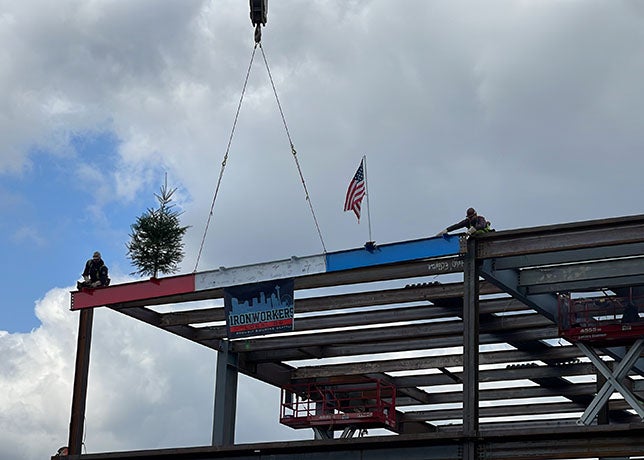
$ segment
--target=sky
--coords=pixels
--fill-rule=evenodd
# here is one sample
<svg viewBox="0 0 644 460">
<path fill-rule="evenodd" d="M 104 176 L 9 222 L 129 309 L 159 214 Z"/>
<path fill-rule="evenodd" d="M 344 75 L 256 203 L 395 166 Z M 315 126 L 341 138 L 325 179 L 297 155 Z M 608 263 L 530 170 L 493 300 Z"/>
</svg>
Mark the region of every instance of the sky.
<svg viewBox="0 0 644 460">
<path fill-rule="evenodd" d="M 57 2 L 0 0 L 0 187 L 0 289 L 0 458 L 31 459 L 48 457 L 67 441 L 78 315 L 69 310 L 69 294 L 93 251 L 101 250 L 114 284 L 138 279 L 127 256 L 130 226 L 155 200 L 166 174 L 187 232 L 181 274 L 360 247 L 369 239 L 384 243 L 428 237 L 463 218 L 467 207 L 473 206 L 499 230 L 642 214 L 644 34 L 644 4 L 636 1 L 596 0 L 405 0 L 283 0 L 270 2 L 262 44 L 322 238 L 318 234 L 261 53 L 256 53 L 232 139 L 231 133 L 254 43 L 247 2 L 232 0 L 61 0 Z M 210 444 L 215 356 L 210 351 L 101 308 L 95 315 L 85 445 L 88 452 Z M 277 424 L 278 393 L 250 380 L 241 381 L 237 442 L 293 439 L 304 435 Z M 352 212 L 343 212 L 344 193 L 364 154 L 366 158 L 368 195 L 359 224 Z M 206 227 L 225 152 L 229 152 L 207 233 Z M 258 414 L 257 406 L 267 400 L 275 403 Z"/>
</svg>

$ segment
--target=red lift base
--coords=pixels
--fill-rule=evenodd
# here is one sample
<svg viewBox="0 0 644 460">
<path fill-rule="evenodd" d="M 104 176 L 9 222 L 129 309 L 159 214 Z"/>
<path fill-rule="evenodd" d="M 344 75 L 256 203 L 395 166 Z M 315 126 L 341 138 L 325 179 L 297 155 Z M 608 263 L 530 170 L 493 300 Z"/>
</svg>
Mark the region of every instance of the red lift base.
<svg viewBox="0 0 644 460">
<path fill-rule="evenodd" d="M 342 382 L 312 382 L 288 385 L 282 389 L 280 423 L 296 429 L 326 426 L 333 430 L 341 430 L 348 426 L 356 426 L 360 428 L 384 428 L 395 429 L 396 423 L 395 396 L 396 392 L 395 387 L 376 379 L 364 379 L 360 381 Z"/>
<path fill-rule="evenodd" d="M 612 296 L 574 299 L 567 294 L 559 296 L 559 322 L 560 336 L 574 342 L 592 342 L 596 344 L 606 343 L 612 345 L 629 344 L 644 336 L 644 321 L 639 312 L 644 305 L 644 299 Z"/>
</svg>

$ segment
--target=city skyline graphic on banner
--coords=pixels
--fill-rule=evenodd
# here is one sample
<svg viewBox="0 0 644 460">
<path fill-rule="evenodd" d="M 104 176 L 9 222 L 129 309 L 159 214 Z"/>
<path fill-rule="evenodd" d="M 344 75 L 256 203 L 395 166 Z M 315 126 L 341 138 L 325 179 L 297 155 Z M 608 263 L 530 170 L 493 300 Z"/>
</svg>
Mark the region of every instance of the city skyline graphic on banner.
<svg viewBox="0 0 644 460">
<path fill-rule="evenodd" d="M 231 337 L 292 330 L 294 314 L 293 287 L 293 279 L 278 282 L 260 283 L 248 286 L 225 289 L 225 303 L 228 332 Z"/>
</svg>

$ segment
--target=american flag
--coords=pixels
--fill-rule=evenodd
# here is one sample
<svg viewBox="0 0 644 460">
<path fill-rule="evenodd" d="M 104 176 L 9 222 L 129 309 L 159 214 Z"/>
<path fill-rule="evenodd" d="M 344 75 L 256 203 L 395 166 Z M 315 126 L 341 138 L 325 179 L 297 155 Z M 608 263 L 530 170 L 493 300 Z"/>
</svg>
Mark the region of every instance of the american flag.
<svg viewBox="0 0 644 460">
<path fill-rule="evenodd" d="M 348 211 L 353 210 L 359 221 L 361 212 L 361 202 L 365 194 L 365 186 L 363 164 L 364 160 L 362 160 L 359 167 L 356 172 L 349 185 L 346 196 L 344 207 L 344 211 Z"/>
</svg>

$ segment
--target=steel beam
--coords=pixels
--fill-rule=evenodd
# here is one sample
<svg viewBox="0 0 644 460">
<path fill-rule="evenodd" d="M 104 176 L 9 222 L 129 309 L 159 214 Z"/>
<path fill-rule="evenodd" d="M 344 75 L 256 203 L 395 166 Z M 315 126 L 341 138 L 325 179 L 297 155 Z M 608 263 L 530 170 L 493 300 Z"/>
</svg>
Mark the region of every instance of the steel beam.
<svg viewBox="0 0 644 460">
<path fill-rule="evenodd" d="M 512 367 L 501 369 L 479 370 L 479 382 L 491 382 L 515 380 L 524 380 L 552 377 L 590 375 L 594 375 L 594 367 L 589 363 L 580 363 L 576 364 L 572 364 L 561 367 L 556 366 Z M 424 374 L 422 375 L 415 375 L 396 377 L 395 382 L 399 388 L 416 387 L 424 387 L 438 385 L 454 384 L 454 379 L 442 374 Z M 454 372 L 454 375 L 460 379 L 464 379 L 463 372 Z"/>
<path fill-rule="evenodd" d="M 396 371 L 416 371 L 422 369 L 433 369 L 463 366 L 463 354 L 458 354 L 448 355 L 431 356 L 415 358 L 405 358 L 374 360 L 360 363 L 332 364 L 321 366 L 305 366 L 299 367 L 293 371 L 291 378 L 296 379 L 323 378 L 338 376 L 357 375 L 367 373 L 380 373 Z M 584 355 L 575 346 L 563 346 L 561 347 L 550 347 L 547 351 L 539 352 L 526 352 L 517 350 L 498 351 L 479 353 L 479 364 L 515 363 L 524 361 L 547 360 L 556 360 L 567 361 Z"/>
<path fill-rule="evenodd" d="M 384 309 L 351 313 L 339 313 L 325 316 L 301 317 L 296 316 L 296 323 L 297 331 L 314 331 L 321 332 L 325 329 L 378 324 L 413 322 L 443 319 L 451 317 L 456 318 L 462 316 L 462 307 L 451 308 L 428 305 L 423 301 L 420 305 L 403 308 L 388 308 Z M 193 334 L 193 340 L 200 341 L 216 338 L 226 338 L 227 330 L 226 326 L 222 325 L 197 328 L 197 332 Z M 488 303 L 484 309 L 489 312 L 517 312 L 524 311 L 528 308 L 517 302 L 503 300 L 503 311 Z M 509 318 L 509 324 L 514 324 L 513 320 Z M 169 325 L 165 329 L 173 329 Z M 299 305 L 298 300 L 295 305 Z"/>
<path fill-rule="evenodd" d="M 82 455 L 83 460 L 154 460 L 188 458 L 195 460 L 243 460 L 260 459 L 283 460 L 357 460 L 361 459 L 380 460 L 425 460 L 429 459 L 462 460 L 464 437 L 448 430 L 443 432 L 395 436 L 376 436 L 343 440 L 291 441 L 267 443 L 260 443 L 223 447 L 199 447 L 127 451 L 115 453 L 98 453 Z M 509 429 L 487 429 L 481 431 L 479 457 L 500 460 L 533 460 L 537 459 L 617 457 L 639 456 L 644 450 L 644 425 L 624 425 L 613 427 L 600 426 L 578 427 L 555 422 L 541 428 Z"/>
<path fill-rule="evenodd" d="M 571 281 L 569 282 L 563 281 L 559 283 L 525 286 L 525 292 L 529 295 L 534 295 L 557 292 L 579 292 L 600 291 L 606 289 L 612 290 L 622 288 L 627 288 L 635 285 L 644 284 L 644 275 L 632 276 L 601 278 L 586 280 Z"/>
<path fill-rule="evenodd" d="M 600 280 L 596 287 L 600 287 L 610 286 L 610 278 L 619 278 L 639 276 L 641 278 L 644 274 L 644 257 L 635 257 L 632 258 L 569 264 L 558 266 L 531 268 L 521 270 L 519 286 L 524 287 L 539 285 L 546 285 L 566 283 L 574 283 L 580 281 L 585 281 Z"/>
<path fill-rule="evenodd" d="M 70 425 L 68 449 L 70 455 L 81 455 L 82 449 L 88 380 L 93 322 L 93 310 L 89 309 L 81 312 L 79 318 L 79 324 L 73 390 Z"/>
<path fill-rule="evenodd" d="M 241 341 L 233 341 L 232 350 L 246 353 L 265 350 L 275 350 L 313 346 L 325 346 L 343 344 L 377 343 L 387 340 L 395 340 L 401 337 L 409 339 L 435 336 L 462 335 L 464 331 L 462 321 L 456 319 L 447 321 L 420 323 L 413 323 L 409 325 L 387 326 L 355 330 L 348 334 L 344 331 L 263 338 L 258 338 Z M 553 322 L 536 314 L 530 314 L 524 316 L 498 317 L 485 323 L 482 332 L 488 333 L 494 331 L 505 333 L 523 328 L 547 326 Z"/>
<path fill-rule="evenodd" d="M 387 317 L 391 316 L 395 322 L 424 318 L 428 319 L 433 316 L 445 316 L 448 310 L 427 304 L 428 302 L 463 296 L 463 283 L 413 285 L 402 288 L 308 298 L 296 299 L 295 305 L 298 330 L 310 330 L 324 327 L 324 323 L 343 322 L 339 326 L 346 326 L 362 322 L 375 323 L 384 323 L 389 321 Z M 130 313 L 132 308 L 118 310 L 159 327 L 181 326 L 212 322 L 223 322 L 225 319 L 223 306 L 186 311 L 160 314 L 153 312 L 146 316 L 136 313 Z M 358 313 L 329 315 L 321 319 L 319 317 L 305 318 L 298 317 L 305 313 L 373 306 L 408 304 L 414 302 L 422 304 L 405 310 L 400 308 L 392 309 L 384 309 Z M 501 293 L 500 289 L 489 283 L 482 283 L 481 290 L 483 294 L 492 294 Z M 513 302 L 509 299 L 503 299 L 505 312 L 522 308 L 518 302 Z M 208 329 L 218 331 L 218 337 L 225 333 L 225 325 Z M 453 313 L 460 316 L 461 308 L 455 308 Z M 494 303 L 487 302 L 488 309 L 494 309 Z M 352 322 L 351 316 L 362 319 Z M 428 312 L 423 316 L 420 311 Z"/>
<path fill-rule="evenodd" d="M 435 275 L 462 272 L 462 257 L 445 257 L 383 266 L 373 266 L 357 269 L 306 276 L 295 279 L 295 290 L 310 289 L 332 286 L 337 286 L 403 279 Z"/>
<path fill-rule="evenodd" d="M 323 274 L 332 275 L 355 269 L 364 269 L 427 259 L 437 259 L 462 254 L 462 237 L 450 236 L 445 238 L 437 237 L 386 244 L 378 246 L 373 250 L 363 248 L 303 257 L 292 257 L 286 260 L 275 261 L 208 271 L 121 284 L 98 289 L 86 289 L 71 292 L 71 310 L 77 310 L 102 306 L 140 306 L 143 300 L 148 305 L 154 302 L 176 303 L 211 298 L 221 295 L 221 288 L 239 285 L 286 278 L 298 278 Z M 429 265 L 425 263 L 424 272 L 430 271 Z M 445 271 L 451 268 L 437 268 Z"/>
<path fill-rule="evenodd" d="M 525 404 L 514 407 L 510 405 L 495 404 L 494 406 L 485 406 L 480 408 L 480 418 L 495 418 L 506 421 L 508 417 L 526 416 L 547 415 L 557 416 L 559 418 L 565 418 L 576 419 L 579 413 L 584 410 L 584 405 L 580 403 L 570 402 L 545 403 Z M 460 419 L 463 415 L 463 409 L 457 408 L 455 409 L 441 409 L 418 411 L 409 411 L 404 413 L 403 422 L 416 421 L 455 421 Z M 615 411 L 622 411 L 632 408 L 629 404 L 622 400 L 609 400 L 609 409 Z"/>
<path fill-rule="evenodd" d="M 539 312 L 554 322 L 556 322 L 558 317 L 558 302 L 556 296 L 550 293 L 544 294 L 527 294 L 525 288 L 520 285 L 520 272 L 515 269 L 511 269 L 497 270 L 494 266 L 494 259 L 483 260 L 480 270 L 481 277 L 508 293 L 518 300 Z"/>
<path fill-rule="evenodd" d="M 284 349 L 272 351 L 266 350 L 245 353 L 246 360 L 253 362 L 265 362 L 274 360 L 287 361 L 328 358 L 332 357 L 384 353 L 454 347 L 463 345 L 462 330 L 460 334 L 445 336 L 432 336 L 412 338 L 407 339 L 402 337 L 384 342 L 359 343 L 303 347 L 298 350 L 292 349 Z M 504 332 L 502 341 L 499 337 L 498 332 L 481 333 L 479 340 L 481 344 L 497 344 L 503 341 L 524 342 L 529 342 L 537 340 L 556 339 L 559 332 L 556 325 L 551 326 L 520 329 Z"/>
<path fill-rule="evenodd" d="M 502 257 L 495 258 L 495 268 L 499 270 L 514 268 L 531 267 L 588 261 L 636 256 L 644 254 L 644 243 L 634 243 L 621 245 L 594 247 L 574 250 L 568 250 L 553 252 L 541 253 Z"/>
<path fill-rule="evenodd" d="M 560 389 L 544 388 L 539 386 L 514 388 L 510 387 L 503 387 L 480 390 L 479 395 L 480 401 L 493 401 L 497 402 L 505 400 L 535 398 L 541 398 L 561 396 L 562 392 L 568 395 L 591 396 L 596 392 L 596 386 L 594 383 L 582 384 L 574 384 L 570 383 L 564 388 Z M 462 391 L 445 391 L 447 392 L 432 393 L 428 404 L 437 404 L 460 403 L 462 400 Z M 418 405 L 418 402 L 414 399 L 397 396 L 396 401 L 397 407 L 411 406 Z"/>
<path fill-rule="evenodd" d="M 644 242 L 644 215 L 630 217 L 609 219 L 533 228 L 514 231 L 505 231 L 489 233 L 478 238 L 477 257 L 482 259 L 552 252 L 556 252 Z"/>
<path fill-rule="evenodd" d="M 377 320 L 376 315 L 390 315 L 398 317 L 403 316 L 416 310 L 426 311 L 425 317 L 430 318 L 434 315 L 444 315 L 448 312 L 446 308 L 433 307 L 427 303 L 437 299 L 458 297 L 462 297 L 462 283 L 453 283 L 459 286 L 453 293 L 443 287 L 451 284 L 409 286 L 402 289 L 408 295 L 399 298 L 395 290 L 376 291 L 379 299 L 391 293 L 392 297 L 381 301 L 383 305 L 402 303 L 420 302 L 420 305 L 407 308 L 384 309 L 362 312 L 363 317 L 373 318 L 372 323 L 383 322 L 388 322 L 387 318 L 382 318 L 382 321 Z M 371 292 L 365 292 L 358 296 L 351 294 L 343 294 L 332 296 L 296 299 L 296 316 L 298 329 L 308 322 L 308 318 L 301 318 L 300 314 L 314 312 L 367 306 L 371 306 L 369 300 L 374 298 Z M 166 313 L 161 313 L 159 327 L 179 325 L 197 325 L 201 323 L 220 322 L 225 321 L 224 306 Z M 530 309 L 517 300 L 510 297 L 502 297 L 492 299 L 480 300 L 480 307 L 481 313 L 505 313 Z M 483 285 L 484 293 L 491 294 L 502 290 L 484 281 Z M 454 308 L 454 313 L 460 316 L 462 308 Z M 439 285 L 444 288 L 438 289 Z"/>
</svg>

